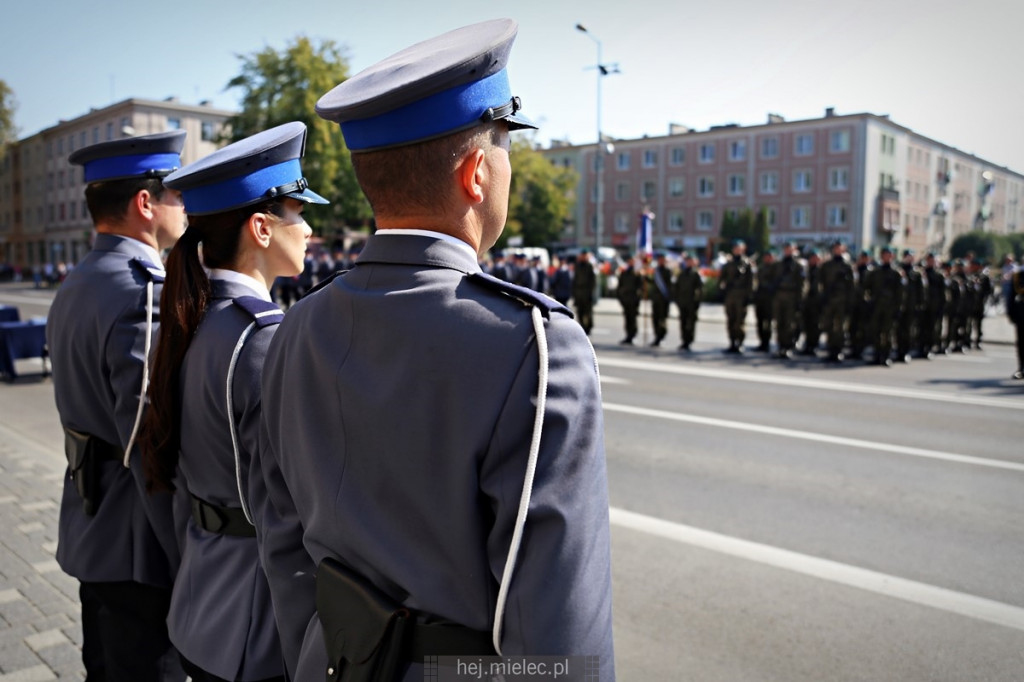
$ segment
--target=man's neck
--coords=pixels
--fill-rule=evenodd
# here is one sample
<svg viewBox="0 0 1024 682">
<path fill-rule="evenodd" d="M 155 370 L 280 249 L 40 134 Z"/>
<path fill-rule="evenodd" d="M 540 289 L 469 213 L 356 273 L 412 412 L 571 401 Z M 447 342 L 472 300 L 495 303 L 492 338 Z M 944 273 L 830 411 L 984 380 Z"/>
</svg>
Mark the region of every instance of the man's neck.
<svg viewBox="0 0 1024 682">
<path fill-rule="evenodd" d="M 96 227 L 97 232 L 101 234 L 108 234 L 133 239 L 149 246 L 157 251 L 161 250 L 159 245 L 154 235 L 144 230 L 125 225 L 97 224 Z"/>
<path fill-rule="evenodd" d="M 415 229 L 435 232 L 451 236 L 469 245 L 475 253 L 479 254 L 482 241 L 480 231 L 475 229 L 465 221 L 446 222 L 435 217 L 417 216 L 418 217 L 377 218 L 377 230 L 400 229 Z"/>
</svg>

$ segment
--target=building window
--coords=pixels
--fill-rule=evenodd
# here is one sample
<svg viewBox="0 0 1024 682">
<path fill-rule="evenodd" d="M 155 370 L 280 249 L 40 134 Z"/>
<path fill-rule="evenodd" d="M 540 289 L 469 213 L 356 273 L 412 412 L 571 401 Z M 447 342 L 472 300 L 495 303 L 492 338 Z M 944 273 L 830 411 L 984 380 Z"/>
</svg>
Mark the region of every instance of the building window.
<svg viewBox="0 0 1024 682">
<path fill-rule="evenodd" d="M 64 139 L 60 137 L 57 141 L 57 155 L 62 156 L 64 152 Z"/>
<path fill-rule="evenodd" d="M 617 170 L 630 170 L 630 152 L 620 152 L 617 157 Z"/>
<path fill-rule="evenodd" d="M 80 132 L 79 144 L 79 148 L 86 146 L 87 142 L 87 134 L 84 130 Z"/>
<path fill-rule="evenodd" d="M 831 131 L 830 136 L 830 151 L 838 153 L 850 151 L 850 130 L 843 130 L 839 130 Z"/>
<path fill-rule="evenodd" d="M 849 170 L 847 167 L 839 167 L 837 168 L 831 168 L 829 172 L 829 190 L 848 190 Z"/>
<path fill-rule="evenodd" d="M 763 138 L 761 142 L 761 159 L 768 159 L 777 158 L 779 154 L 779 138 L 776 136 Z"/>
<path fill-rule="evenodd" d="M 774 171 L 760 173 L 760 194 L 778 194 L 778 173 Z"/>
<path fill-rule="evenodd" d="M 669 179 L 669 193 L 670 197 L 680 197 L 684 196 L 685 186 L 685 179 L 681 177 L 676 178 Z"/>
<path fill-rule="evenodd" d="M 827 225 L 830 227 L 842 227 L 846 226 L 846 205 L 830 205 L 827 210 Z"/>
<path fill-rule="evenodd" d="M 177 130 L 181 128 L 181 122 L 179 118 L 169 117 L 167 119 L 167 130 Z"/>
<path fill-rule="evenodd" d="M 698 179 L 698 196 L 705 198 L 714 196 L 714 178 L 709 176 L 705 176 Z"/>
<path fill-rule="evenodd" d="M 114 139 L 114 126 L 113 122 L 108 122 L 106 125 L 106 141 L 110 141 Z"/>
<path fill-rule="evenodd" d="M 812 188 L 812 172 L 809 170 L 798 170 L 793 172 L 793 192 L 810 192 Z"/>
<path fill-rule="evenodd" d="M 739 174 L 728 175 L 728 194 L 734 196 L 745 194 L 745 175 Z"/>
<path fill-rule="evenodd" d="M 777 211 L 774 207 L 770 207 L 766 209 L 767 219 L 767 224 L 769 227 L 774 229 L 777 224 Z"/>
<path fill-rule="evenodd" d="M 658 155 L 656 150 L 645 150 L 643 154 L 643 168 L 653 168 L 657 166 L 658 160 Z"/>
<path fill-rule="evenodd" d="M 814 138 L 813 134 L 797 134 L 794 139 L 794 155 L 799 156 L 807 156 L 814 153 Z"/>
<path fill-rule="evenodd" d="M 617 201 L 628 201 L 630 193 L 630 182 L 620 182 L 616 184 L 616 195 L 615 197 Z"/>
<path fill-rule="evenodd" d="M 881 153 L 889 155 L 895 155 L 895 139 L 892 135 L 881 134 Z"/>
<path fill-rule="evenodd" d="M 803 206 L 792 207 L 791 214 L 791 226 L 794 228 L 810 228 L 810 211 L 809 207 Z"/>
<path fill-rule="evenodd" d="M 629 214 L 622 212 L 617 212 L 614 217 L 614 232 L 622 234 L 629 231 Z"/>
<path fill-rule="evenodd" d="M 92 143 L 97 144 L 100 142 L 99 129 L 97 126 L 92 129 Z"/>
<path fill-rule="evenodd" d="M 203 121 L 201 124 L 201 141 L 215 141 L 215 127 L 213 122 L 209 121 Z"/>
<path fill-rule="evenodd" d="M 699 159 L 700 163 L 712 163 L 715 159 L 715 143 L 705 143 L 700 145 L 700 150 Z"/>
<path fill-rule="evenodd" d="M 685 160 L 685 149 L 682 147 L 676 147 L 671 150 L 670 164 L 674 166 L 684 165 Z"/>
<path fill-rule="evenodd" d="M 746 159 L 746 152 L 747 148 L 746 144 L 746 140 L 735 140 L 730 142 L 729 147 L 729 161 L 741 161 Z"/>
<path fill-rule="evenodd" d="M 668 231 L 673 232 L 682 232 L 684 228 L 684 217 L 682 213 L 678 212 L 670 212 L 668 216 Z"/>
<path fill-rule="evenodd" d="M 656 198 L 657 189 L 655 181 L 644 181 L 642 186 L 641 201 L 648 201 Z"/>
<path fill-rule="evenodd" d="M 131 136 L 131 119 L 128 117 L 122 117 L 120 121 L 121 131 L 122 136 Z"/>
<path fill-rule="evenodd" d="M 712 230 L 714 227 L 714 215 L 712 211 L 705 210 L 697 212 L 697 217 L 698 229 L 704 231 Z"/>
<path fill-rule="evenodd" d="M 65 179 L 65 172 L 62 170 L 58 172 L 58 188 L 63 190 Z"/>
</svg>

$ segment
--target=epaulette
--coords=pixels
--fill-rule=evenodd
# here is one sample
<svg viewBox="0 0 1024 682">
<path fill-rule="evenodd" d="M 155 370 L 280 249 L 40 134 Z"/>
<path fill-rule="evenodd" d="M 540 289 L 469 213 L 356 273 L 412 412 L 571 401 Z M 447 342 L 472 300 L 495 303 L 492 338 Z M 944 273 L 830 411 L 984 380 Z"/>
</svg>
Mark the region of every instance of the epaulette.
<svg viewBox="0 0 1024 682">
<path fill-rule="evenodd" d="M 527 305 L 538 307 L 545 316 L 550 317 L 551 312 L 559 312 L 574 317 L 570 309 L 544 294 L 525 287 L 510 283 L 486 273 L 479 272 L 468 275 L 468 279 L 481 285 L 488 289 L 514 298 Z"/>
<path fill-rule="evenodd" d="M 155 283 L 164 283 L 166 276 L 165 271 L 162 267 L 155 265 L 142 257 L 135 257 L 130 260 L 131 264 L 149 280 Z"/>
<path fill-rule="evenodd" d="M 283 319 L 284 313 L 277 304 L 255 296 L 243 296 L 238 298 L 233 299 L 233 303 L 252 317 L 257 327 L 260 328 L 280 323 Z"/>
<path fill-rule="evenodd" d="M 323 280 L 321 280 L 305 294 L 307 296 L 322 289 L 332 282 L 335 278 L 348 272 L 348 270 L 339 270 L 334 272 Z"/>
</svg>

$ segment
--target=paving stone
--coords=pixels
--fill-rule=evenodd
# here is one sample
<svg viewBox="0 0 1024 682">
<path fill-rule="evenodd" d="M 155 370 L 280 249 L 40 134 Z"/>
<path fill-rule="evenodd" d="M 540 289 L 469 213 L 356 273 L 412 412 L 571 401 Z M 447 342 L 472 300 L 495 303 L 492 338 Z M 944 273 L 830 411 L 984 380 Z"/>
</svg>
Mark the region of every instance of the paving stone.
<svg viewBox="0 0 1024 682">
<path fill-rule="evenodd" d="M 60 567 L 55 559 L 50 559 L 50 560 L 32 563 L 32 568 L 38 573 L 45 573 L 55 571 L 61 571 Z"/>
<path fill-rule="evenodd" d="M 53 501 L 48 499 L 24 504 L 21 505 L 22 510 L 28 512 L 48 510 L 53 510 L 58 508 L 57 504 Z"/>
<path fill-rule="evenodd" d="M 46 648 L 63 644 L 70 644 L 70 642 L 60 629 L 49 629 L 29 636 L 24 639 L 26 645 L 34 651 L 38 652 Z"/>
<path fill-rule="evenodd" d="M 27 534 L 44 530 L 45 526 L 42 522 L 34 521 L 35 522 L 24 523 L 16 527 L 17 531 Z"/>
<path fill-rule="evenodd" d="M 58 679 L 55 673 L 46 665 L 37 665 L 1 675 L 0 676 L 0 682 L 43 682 L 49 680 Z"/>
<path fill-rule="evenodd" d="M 16 589 L 5 589 L 0 591 L 0 604 L 7 603 L 23 598 L 23 594 Z"/>
<path fill-rule="evenodd" d="M 0 648 L 0 672 L 8 673 L 39 665 L 41 661 L 37 655 L 22 641 Z M 0 680 L 5 679 L 0 676 Z"/>
</svg>

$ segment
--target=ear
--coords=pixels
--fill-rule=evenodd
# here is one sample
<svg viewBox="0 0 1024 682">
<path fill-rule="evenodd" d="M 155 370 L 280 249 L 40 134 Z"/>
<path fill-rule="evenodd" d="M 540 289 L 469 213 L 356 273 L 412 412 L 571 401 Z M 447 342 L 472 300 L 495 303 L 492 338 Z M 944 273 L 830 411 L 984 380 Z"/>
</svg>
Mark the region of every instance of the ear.
<svg viewBox="0 0 1024 682">
<path fill-rule="evenodd" d="M 129 206 L 130 210 L 141 216 L 147 220 L 152 220 L 153 216 L 153 206 L 155 199 L 149 191 L 143 189 L 135 194 Z"/>
<path fill-rule="evenodd" d="M 482 148 L 475 148 L 465 156 L 457 171 L 460 186 L 465 196 L 474 204 L 482 203 L 484 199 L 484 188 L 489 170 L 487 167 L 486 154 Z"/>
<path fill-rule="evenodd" d="M 254 242 L 256 244 L 262 248 L 269 248 L 271 237 L 270 220 L 265 213 L 254 213 L 247 219 L 245 228 Z"/>
</svg>

